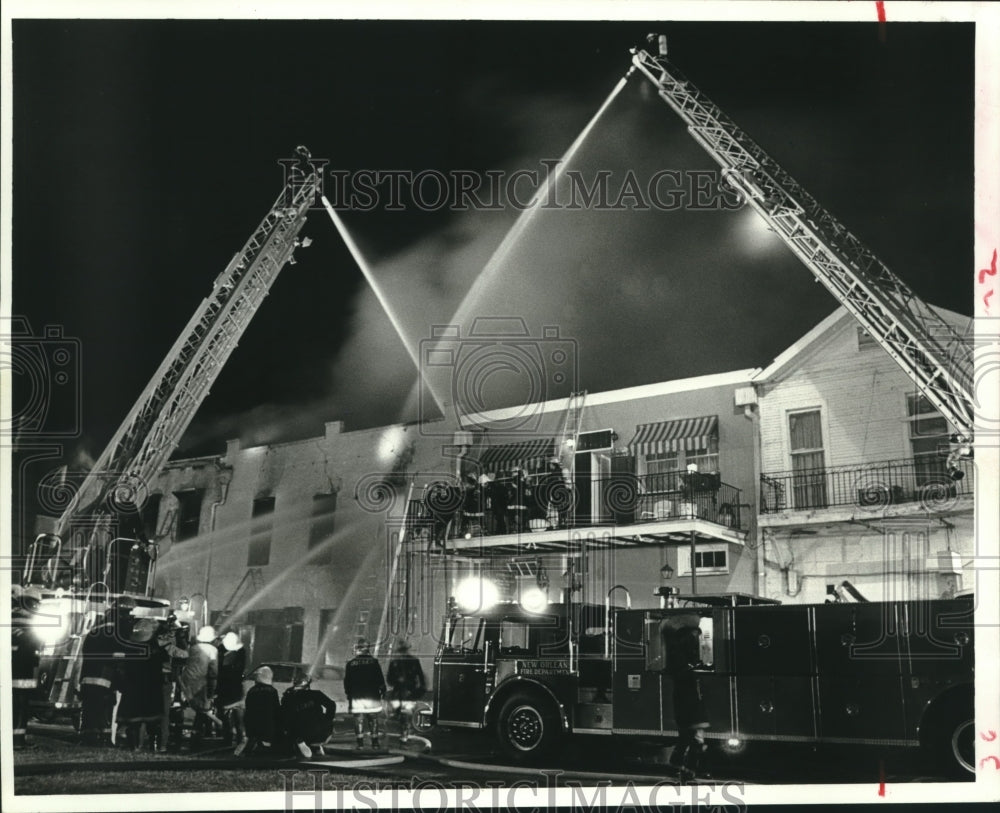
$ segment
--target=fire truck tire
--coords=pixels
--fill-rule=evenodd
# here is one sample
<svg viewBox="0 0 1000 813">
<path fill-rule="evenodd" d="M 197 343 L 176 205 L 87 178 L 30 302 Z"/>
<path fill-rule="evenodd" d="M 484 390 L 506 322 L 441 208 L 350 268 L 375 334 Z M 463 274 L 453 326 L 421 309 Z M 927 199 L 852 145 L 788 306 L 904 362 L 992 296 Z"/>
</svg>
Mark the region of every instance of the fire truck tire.
<svg viewBox="0 0 1000 813">
<path fill-rule="evenodd" d="M 950 750 L 952 761 L 953 773 L 975 773 L 975 722 L 974 717 L 966 720 L 960 720 L 951 727 Z"/>
<path fill-rule="evenodd" d="M 970 697 L 968 703 L 964 703 L 956 696 L 946 700 L 941 706 L 931 709 L 932 714 L 927 721 L 929 728 L 928 735 L 924 741 L 925 748 L 932 761 L 934 767 L 955 778 L 965 777 L 975 772 L 975 747 L 974 714 Z"/>
<path fill-rule="evenodd" d="M 516 762 L 532 762 L 549 754 L 561 737 L 559 714 L 550 700 L 535 694 L 519 692 L 506 699 L 497 717 L 497 732 L 500 743 L 505 754 Z"/>
</svg>

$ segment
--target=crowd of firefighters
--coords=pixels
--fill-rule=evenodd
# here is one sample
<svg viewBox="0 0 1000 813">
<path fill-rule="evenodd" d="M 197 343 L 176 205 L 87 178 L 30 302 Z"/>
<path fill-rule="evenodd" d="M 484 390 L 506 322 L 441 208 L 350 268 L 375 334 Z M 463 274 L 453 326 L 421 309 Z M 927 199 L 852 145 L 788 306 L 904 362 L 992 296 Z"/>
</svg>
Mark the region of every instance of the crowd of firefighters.
<svg viewBox="0 0 1000 813">
<path fill-rule="evenodd" d="M 464 476 L 460 485 L 441 482 L 429 485 L 423 496 L 424 514 L 433 521 L 434 540 L 442 544 L 446 538 L 470 534 L 474 536 L 525 532 L 532 528 L 551 529 L 566 527 L 568 514 L 573 502 L 573 485 L 569 470 L 563 467 L 557 459 L 552 459 L 543 473 L 531 475 L 524 468 Z"/>
<path fill-rule="evenodd" d="M 189 626 L 172 611 L 165 619 L 135 614 L 135 600 L 123 595 L 95 620 L 84 637 L 76 691 L 80 701 L 80 745 L 117 746 L 162 753 L 183 748 L 196 750 L 202 740 L 221 736 L 237 756 L 287 753 L 293 749 L 306 758 L 320 752 L 332 734 L 337 705 L 330 697 L 312 687 L 310 675 L 299 670 L 281 697 L 273 685 L 274 671 L 266 664 L 247 673 L 247 652 L 237 633 L 231 631 L 219 636 L 211 625 L 202 625 L 192 637 Z M 405 641 L 398 642 L 388 670 L 388 683 L 366 640 L 359 640 L 343 674 L 349 714 L 353 715 L 357 748 L 362 749 L 366 731 L 373 748 L 380 748 L 380 719 L 389 709 L 402 723 L 402 740 L 405 744 L 412 732 L 414 707 L 427 688 L 420 661 L 410 653 Z M 27 747 L 27 727 L 34 701 L 38 700 L 41 642 L 36 632 L 41 595 L 37 588 L 13 588 L 11 634 L 14 748 Z"/>
</svg>

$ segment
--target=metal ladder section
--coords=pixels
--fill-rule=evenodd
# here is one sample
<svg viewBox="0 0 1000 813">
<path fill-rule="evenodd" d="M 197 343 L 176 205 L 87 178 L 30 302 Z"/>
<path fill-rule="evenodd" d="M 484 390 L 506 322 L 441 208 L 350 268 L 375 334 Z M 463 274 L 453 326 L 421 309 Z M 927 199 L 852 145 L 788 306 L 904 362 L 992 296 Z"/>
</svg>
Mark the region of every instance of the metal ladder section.
<svg viewBox="0 0 1000 813">
<path fill-rule="evenodd" d="M 315 171 L 302 183 L 289 182 L 243 248 L 216 279 L 211 292 L 196 311 L 58 521 L 56 533 L 63 536 L 76 516 L 101 501 L 113 490 L 139 494 L 150 485 L 174 449 L 279 273 L 293 258 L 294 249 L 307 243 L 298 237 L 321 183 Z"/>
<path fill-rule="evenodd" d="M 971 438 L 974 426 L 974 362 L 972 345 L 903 282 L 737 126 L 666 58 L 664 43 L 659 58 L 641 50 L 634 52 L 633 65 L 653 83 L 659 95 L 687 125 L 691 136 L 721 165 L 723 178 L 731 185 L 817 278 L 912 379 L 920 390 L 963 436 Z"/>
<path fill-rule="evenodd" d="M 387 562 L 388 570 L 385 593 L 379 625 L 377 638 L 373 646 L 373 653 L 376 657 L 387 633 L 397 634 L 406 632 L 409 625 L 407 602 L 408 597 L 406 568 L 400 568 L 404 547 L 412 536 L 417 537 L 423 519 L 413 500 L 414 484 L 412 478 L 407 491 L 404 515 L 397 532 L 393 534 L 392 550 Z"/>
<path fill-rule="evenodd" d="M 559 448 L 557 452 L 561 465 L 573 474 L 575 469 L 575 455 L 578 438 L 582 424 L 583 413 L 587 395 L 587 390 L 570 393 L 563 425 L 559 440 Z"/>
</svg>

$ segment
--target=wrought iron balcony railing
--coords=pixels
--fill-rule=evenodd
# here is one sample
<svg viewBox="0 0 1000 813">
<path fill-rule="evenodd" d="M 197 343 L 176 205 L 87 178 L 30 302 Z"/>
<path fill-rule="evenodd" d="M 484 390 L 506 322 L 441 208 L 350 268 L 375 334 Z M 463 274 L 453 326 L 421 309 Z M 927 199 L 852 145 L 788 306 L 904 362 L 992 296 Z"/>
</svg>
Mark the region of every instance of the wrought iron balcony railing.
<svg viewBox="0 0 1000 813">
<path fill-rule="evenodd" d="M 598 478 L 579 476 L 572 487 L 561 480 L 548 480 L 544 477 L 530 477 L 520 483 L 504 481 L 474 489 L 445 488 L 410 502 L 410 517 L 435 538 L 504 534 L 556 528 L 576 528 L 614 525 L 618 526 L 698 518 L 727 527 L 744 528 L 748 515 L 739 489 L 723 482 L 718 473 L 671 472 L 638 476 L 625 472 Z"/>
<path fill-rule="evenodd" d="M 974 462 L 966 458 L 959 462 L 956 472 L 963 476 L 956 480 L 949 471 L 944 458 L 935 455 L 924 458 L 914 458 L 763 474 L 760 479 L 760 497 L 761 513 L 772 513 L 791 510 L 804 510 L 843 506 L 854 506 L 875 512 L 887 506 L 908 503 L 921 503 L 928 511 L 944 510 L 963 496 L 971 496 L 974 492 Z"/>
</svg>

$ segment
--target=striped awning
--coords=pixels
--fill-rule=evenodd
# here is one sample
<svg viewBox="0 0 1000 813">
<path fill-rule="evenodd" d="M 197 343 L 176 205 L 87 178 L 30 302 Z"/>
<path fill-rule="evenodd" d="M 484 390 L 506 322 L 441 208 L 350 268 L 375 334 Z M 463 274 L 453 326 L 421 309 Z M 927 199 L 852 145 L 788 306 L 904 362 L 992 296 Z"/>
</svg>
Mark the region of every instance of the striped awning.
<svg viewBox="0 0 1000 813">
<path fill-rule="evenodd" d="M 718 416 L 704 416 L 696 418 L 691 418 L 638 425 L 636 434 L 630 442 L 629 447 L 632 454 L 639 455 L 703 448 L 708 448 L 712 439 L 718 437 Z"/>
<path fill-rule="evenodd" d="M 479 462 L 482 471 L 486 472 L 517 467 L 529 468 L 554 457 L 555 442 L 554 438 L 535 438 L 513 443 L 488 447 L 480 451 Z"/>
</svg>

